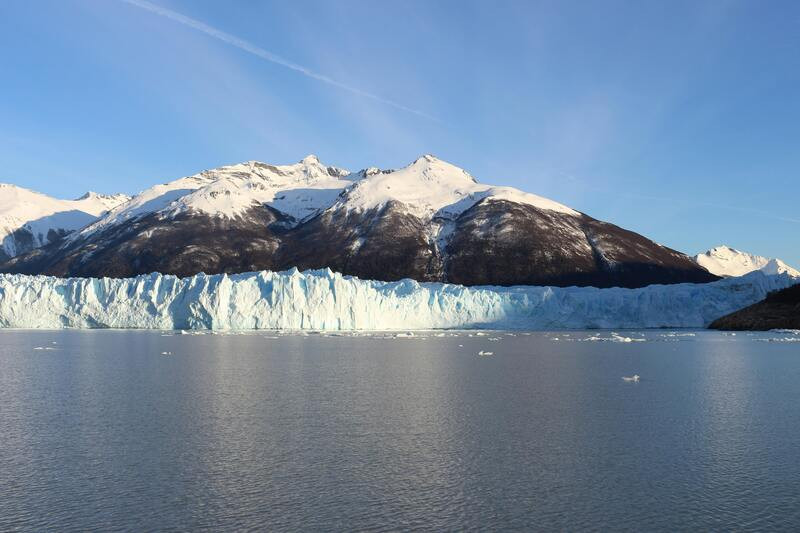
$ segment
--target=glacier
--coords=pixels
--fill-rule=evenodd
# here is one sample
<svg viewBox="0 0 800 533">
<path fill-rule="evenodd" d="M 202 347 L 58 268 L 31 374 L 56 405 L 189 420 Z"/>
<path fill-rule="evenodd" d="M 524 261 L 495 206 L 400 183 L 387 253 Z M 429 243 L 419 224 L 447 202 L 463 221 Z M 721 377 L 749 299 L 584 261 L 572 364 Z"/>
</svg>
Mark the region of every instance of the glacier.
<svg viewBox="0 0 800 533">
<path fill-rule="evenodd" d="M 420 283 L 409 279 L 395 282 L 368 281 L 325 270 L 298 271 L 294 269 L 283 272 L 264 271 L 230 275 L 199 275 L 183 278 L 155 273 L 131 278 L 68 278 L 0 274 L 0 328 L 105 328 L 237 330 L 254 329 L 299 330 L 393 330 L 467 328 L 544 330 L 555 329 L 634 328 L 701 328 L 722 316 L 763 299 L 769 291 L 781 289 L 800 281 L 787 274 L 769 276 L 761 272 L 704 284 L 653 285 L 638 289 L 581 287 L 497 286 L 471 287 L 438 283 Z"/>
</svg>

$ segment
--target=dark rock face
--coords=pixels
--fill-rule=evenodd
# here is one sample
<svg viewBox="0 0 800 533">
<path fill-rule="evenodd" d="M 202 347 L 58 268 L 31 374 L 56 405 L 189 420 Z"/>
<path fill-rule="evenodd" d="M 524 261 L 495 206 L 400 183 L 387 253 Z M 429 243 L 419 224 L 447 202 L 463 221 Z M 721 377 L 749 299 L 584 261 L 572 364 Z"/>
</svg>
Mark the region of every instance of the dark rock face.
<svg viewBox="0 0 800 533">
<path fill-rule="evenodd" d="M 574 285 L 637 287 L 655 283 L 705 282 L 719 279 L 700 268 L 685 255 L 661 246 L 637 234 L 584 215 L 576 216 L 540 209 L 527 205 L 495 200 L 480 202 L 466 211 L 456 220 L 452 239 L 446 249 L 445 268 L 447 281 L 469 285 L 482 284 L 511 285 L 519 284 L 567 286 Z"/>
<path fill-rule="evenodd" d="M 425 221 L 410 213 L 403 204 L 392 201 L 379 208 L 361 211 L 333 207 L 298 225 L 289 217 L 269 207 L 252 208 L 243 216 L 234 219 L 184 213 L 168 220 L 151 215 L 114 226 L 87 238 L 62 241 L 9 260 L 0 268 L 4 272 L 92 277 L 126 277 L 156 271 L 185 277 L 198 273 L 230 273 L 267 269 L 272 270 L 325 268 L 366 279 L 387 280 L 410 278 L 422 281 L 440 281 L 471 285 L 579 285 L 637 287 L 655 283 L 706 282 L 718 279 L 683 254 L 661 246 L 637 234 L 587 216 L 557 212 L 503 200 L 482 200 L 451 220 Z"/>
<path fill-rule="evenodd" d="M 714 321 L 710 324 L 709 329 L 728 330 L 749 330 L 764 331 L 772 329 L 800 329 L 800 284 L 770 294 L 762 301 Z"/>
<path fill-rule="evenodd" d="M 230 273 L 275 268 L 273 257 L 280 243 L 275 234 L 282 231 L 281 223 L 286 221 L 284 215 L 268 208 L 253 210 L 247 218 L 230 219 L 193 215 L 180 215 L 167 221 L 152 215 L 110 228 L 88 239 L 67 243 L 66 247 L 55 243 L 10 260 L 3 267 L 4 271 L 31 274 L 40 273 L 59 276 L 99 277 L 128 277 L 155 271 L 188 277 L 199 272 L 214 273 Z"/>
<path fill-rule="evenodd" d="M 278 254 L 278 263 L 284 268 L 314 269 L 327 267 L 332 270 L 366 279 L 395 280 L 410 278 L 422 281 L 440 280 L 441 262 L 434 246 L 426 236 L 426 226 L 420 219 L 405 212 L 401 204 L 390 202 L 382 208 L 363 212 L 347 211 L 343 209 L 327 211 L 287 233 Z"/>
</svg>

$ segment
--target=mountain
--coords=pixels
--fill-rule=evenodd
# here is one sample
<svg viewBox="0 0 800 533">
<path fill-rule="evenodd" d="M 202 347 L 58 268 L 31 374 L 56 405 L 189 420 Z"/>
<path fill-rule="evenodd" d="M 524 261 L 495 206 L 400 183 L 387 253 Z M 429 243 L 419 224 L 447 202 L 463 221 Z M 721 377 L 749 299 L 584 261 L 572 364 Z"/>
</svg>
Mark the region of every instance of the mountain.
<svg viewBox="0 0 800 533">
<path fill-rule="evenodd" d="M 800 271 L 789 266 L 779 259 L 773 259 L 751 254 L 737 250 L 727 246 L 719 246 L 693 257 L 696 262 L 713 274 L 724 277 L 729 276 L 740 276 L 758 269 L 768 275 L 774 275 L 785 273 L 795 277 L 800 277 Z"/>
<path fill-rule="evenodd" d="M 63 236 L 92 222 L 105 212 L 127 201 L 129 197 L 121 194 L 113 195 L 105 195 L 89 192 L 75 200 L 63 200 L 10 184 L 0 184 L 0 239 L 2 243 L 0 250 L 0 261 L 10 258 L 55 241 L 60 240 Z"/>
<path fill-rule="evenodd" d="M 759 330 L 763 331 L 773 329 L 793 329 L 800 330 L 800 284 L 798 284 L 778 291 L 772 292 L 762 301 L 718 319 L 711 323 L 710 328 L 725 330 Z"/>
<path fill-rule="evenodd" d="M 443 281 L 469 285 L 580 285 L 637 287 L 655 283 L 704 282 L 718 279 L 685 255 L 655 243 L 635 233 L 595 219 L 556 202 L 509 187 L 483 185 L 465 171 L 428 154 L 399 170 L 368 169 L 356 172 L 322 164 L 314 155 L 292 165 L 276 166 L 254 161 L 215 169 L 150 188 L 61 241 L 6 261 L 0 271 L 88 277 L 126 277 L 154 271 L 182 276 L 266 270 L 329 268 L 345 274 L 386 281 L 409 278 L 421 281 Z"/>
</svg>

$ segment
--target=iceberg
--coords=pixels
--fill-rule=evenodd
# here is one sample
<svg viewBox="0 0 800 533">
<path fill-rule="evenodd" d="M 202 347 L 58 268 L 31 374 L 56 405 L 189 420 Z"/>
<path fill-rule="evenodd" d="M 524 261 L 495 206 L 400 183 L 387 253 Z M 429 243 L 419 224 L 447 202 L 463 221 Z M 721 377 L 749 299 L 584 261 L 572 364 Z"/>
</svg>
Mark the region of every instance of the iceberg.
<svg viewBox="0 0 800 533">
<path fill-rule="evenodd" d="M 171 330 L 234 330 L 257 329 L 288 330 L 410 330 L 460 328 L 543 330 L 561 329 L 702 328 L 719 317 L 762 300 L 768 292 L 784 288 L 799 281 L 787 274 L 769 275 L 760 272 L 703 284 L 653 285 L 637 289 L 577 287 L 499 286 L 468 287 L 441 283 L 421 283 L 409 279 L 393 282 L 369 281 L 324 270 L 299 271 L 295 269 L 283 272 L 264 271 L 230 275 L 199 275 L 183 278 L 155 273 L 126 279 L 103 278 L 68 278 L 0 274 L 0 328 L 129 328 Z"/>
</svg>

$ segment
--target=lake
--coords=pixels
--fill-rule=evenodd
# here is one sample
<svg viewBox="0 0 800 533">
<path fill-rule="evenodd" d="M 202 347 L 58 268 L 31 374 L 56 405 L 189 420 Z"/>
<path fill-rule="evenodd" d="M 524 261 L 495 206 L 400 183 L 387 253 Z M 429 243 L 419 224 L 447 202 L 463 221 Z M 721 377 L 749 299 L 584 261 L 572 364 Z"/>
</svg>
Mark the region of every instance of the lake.
<svg viewBox="0 0 800 533">
<path fill-rule="evenodd" d="M 0 530 L 42 531 L 115 530 L 435 530 L 800 530 L 800 335 L 791 333 L 727 334 L 707 331 L 589 332 L 428 332 L 346 335 L 253 333 L 196 335 L 146 331 L 0 331 Z M 642 376 L 638 384 L 621 379 L 634 374 Z"/>
</svg>

